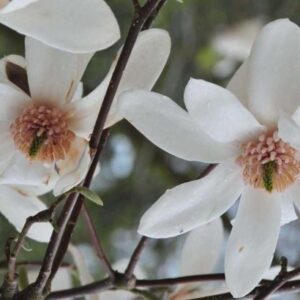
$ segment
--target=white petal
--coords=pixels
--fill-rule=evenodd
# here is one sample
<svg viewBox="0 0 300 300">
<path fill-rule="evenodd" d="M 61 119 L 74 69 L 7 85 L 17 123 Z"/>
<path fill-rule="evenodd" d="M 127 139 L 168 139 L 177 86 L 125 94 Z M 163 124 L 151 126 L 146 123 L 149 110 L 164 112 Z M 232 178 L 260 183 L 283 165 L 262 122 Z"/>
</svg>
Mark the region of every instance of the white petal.
<svg viewBox="0 0 300 300">
<path fill-rule="evenodd" d="M 248 84 L 249 78 L 248 80 L 249 74 L 248 76 L 249 68 L 249 63 L 247 59 L 238 69 L 233 76 L 229 82 L 227 86 L 227 89 L 236 96 L 243 105 L 247 108 L 248 108 Z"/>
<path fill-rule="evenodd" d="M 56 177 L 52 167 L 45 167 L 42 163 L 28 160 L 27 158 L 18 152 L 17 152 L 12 159 L 9 165 L 5 170 L 0 176 L 0 184 L 18 185 L 33 186 L 42 186 L 50 184 L 52 181 L 52 176 Z"/>
<path fill-rule="evenodd" d="M 166 192 L 142 217 L 138 231 L 143 235 L 155 238 L 165 238 L 179 235 L 206 223 L 220 216 L 236 201 L 242 190 L 243 186 L 243 181 L 240 168 L 234 162 L 227 162 L 219 165 L 208 175 L 201 179 L 182 184 Z"/>
<path fill-rule="evenodd" d="M 0 121 L 13 122 L 22 110 L 28 99 L 28 96 L 24 93 L 8 85 L 0 83 L 0 108 L 1 106 L 0 115 Z"/>
<path fill-rule="evenodd" d="M 171 45 L 170 37 L 167 31 L 159 29 L 149 29 L 140 33 L 130 56 L 129 60 L 125 69 L 119 86 L 106 122 L 106 128 L 113 125 L 122 119 L 122 117 L 119 113 L 118 102 L 118 96 L 124 91 L 132 89 L 140 89 L 151 90 L 162 71 L 166 63 L 169 56 Z M 76 131 L 82 136 L 88 137 L 90 133 L 90 128 L 93 127 L 104 98 L 107 88 L 121 51 L 120 49 L 117 56 L 104 80 L 101 83 L 96 89 L 80 102 L 76 103 L 76 108 L 80 117 L 74 125 Z"/>
<path fill-rule="evenodd" d="M 300 211 L 300 182 L 298 181 L 297 181 L 288 189 L 287 189 L 286 193 L 286 197 L 288 197 L 288 199 L 292 199 L 296 207 L 297 207 L 298 211 Z"/>
<path fill-rule="evenodd" d="M 281 113 L 279 118 L 278 125 L 278 134 L 281 139 L 289 144 L 294 147 L 300 149 L 300 126 L 290 117 L 286 114 Z"/>
<path fill-rule="evenodd" d="M 252 114 L 242 105 L 236 97 L 227 90 L 219 86 L 203 80 L 198 80 L 191 78 L 187 85 L 184 94 L 185 104 L 187 109 L 193 118 L 195 118 L 203 131 L 217 141 L 226 143 L 227 142 L 248 140 L 253 134 L 260 132 L 263 128 L 256 120 Z"/>
<path fill-rule="evenodd" d="M 69 190 L 80 183 L 84 178 L 88 170 L 91 160 L 89 152 L 89 148 L 86 141 L 79 138 L 77 138 L 73 143 L 69 152 L 65 160 L 61 161 L 57 163 L 57 168 L 59 173 L 61 177 L 56 184 L 54 189 L 53 194 L 57 196 Z"/>
<path fill-rule="evenodd" d="M 262 189 L 255 189 L 246 187 L 243 192 L 236 219 L 231 233 L 228 242 L 225 259 L 225 268 L 226 282 L 231 292 L 234 297 L 242 297 L 251 291 L 260 281 L 270 266 L 272 261 L 280 229 L 281 213 L 281 199 L 279 194 L 274 193 L 270 194 Z"/>
<path fill-rule="evenodd" d="M 286 19 L 283 19 L 272 22 L 265 26 L 259 35 L 253 47 L 249 63 L 249 107 L 262 124 L 274 125 L 278 118 L 280 109 L 291 115 L 299 105 L 300 83 L 299 71 L 300 67 L 300 31 L 298 26 Z"/>
<path fill-rule="evenodd" d="M 184 276 L 208 273 L 212 271 L 216 264 L 218 259 L 221 254 L 221 249 L 224 239 L 224 233 L 223 226 L 221 218 L 217 218 L 217 219 L 209 223 L 203 225 L 192 231 L 188 236 L 184 244 L 181 255 L 181 275 Z"/>
<path fill-rule="evenodd" d="M 281 225 L 284 225 L 289 223 L 297 219 L 298 217 L 296 214 L 294 206 L 294 191 L 292 187 L 290 187 L 282 193 L 281 202 Z"/>
<path fill-rule="evenodd" d="M 25 68 L 26 67 L 26 63 L 24 58 L 22 56 L 14 55 L 10 55 L 3 57 L 0 61 L 0 83 L 5 83 L 3 84 L 9 85 L 16 89 L 21 89 L 18 87 L 12 82 L 10 80 L 8 77 L 7 70 L 7 63 L 9 63 L 9 62 L 17 65 L 21 67 L 21 68 Z"/>
<path fill-rule="evenodd" d="M 7 3 L 8 4 L 4 6 L 3 9 L 0 10 L 0 13 L 9 13 L 16 10 L 23 8 L 30 4 L 34 2 L 35 2 L 40 0 L 0 0 L 3 1 L 5 3 Z M 1 3 L 0 6 L 1 8 Z"/>
<path fill-rule="evenodd" d="M 0 139 L 1 143 L 0 152 L 0 172 L 1 174 L 10 162 L 17 150 L 16 150 L 11 137 L 9 129 L 9 124 L 7 123 L 0 122 Z"/>
<path fill-rule="evenodd" d="M 123 93 L 120 97 L 120 113 L 135 127 L 153 143 L 162 149 L 178 157 L 188 160 L 199 160 L 205 162 L 219 162 L 227 158 L 233 157 L 237 153 L 238 149 L 234 146 L 230 144 L 220 143 L 212 139 L 204 133 L 199 127 L 196 122 L 189 114 L 170 99 L 157 93 L 138 90 L 137 91 L 127 92 Z"/>
<path fill-rule="evenodd" d="M 70 101 L 74 94 L 87 65 L 93 54 L 75 54 L 62 51 L 56 49 L 48 46 L 36 40 L 30 38 L 26 38 L 25 43 L 28 78 L 32 99 L 50 101 L 63 104 Z"/>
<path fill-rule="evenodd" d="M 27 218 L 34 215 L 43 210 L 47 208 L 44 203 L 35 197 L 29 197 L 8 186 L 2 185 L 0 187 L 0 211 L 15 228 L 20 232 L 25 224 Z M 29 238 L 42 242 L 48 242 L 50 238 L 53 229 L 50 223 L 35 223 L 31 228 L 28 234 Z"/>
<path fill-rule="evenodd" d="M 120 36 L 119 28 L 116 20 L 111 10 L 103 0 L 86 0 L 83 2 L 80 0 L 41 0 L 25 7 L 12 12 L 0 15 L 0 22 L 24 35 L 34 38 L 54 47 L 64 50 L 76 53 L 91 52 L 107 48 L 117 41 Z"/>
</svg>

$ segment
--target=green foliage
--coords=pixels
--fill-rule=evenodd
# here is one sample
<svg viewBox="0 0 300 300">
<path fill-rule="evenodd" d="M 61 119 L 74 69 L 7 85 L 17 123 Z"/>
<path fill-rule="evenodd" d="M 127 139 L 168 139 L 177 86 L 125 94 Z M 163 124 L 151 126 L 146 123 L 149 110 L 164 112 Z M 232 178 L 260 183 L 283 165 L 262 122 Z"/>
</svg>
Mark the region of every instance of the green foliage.
<svg viewBox="0 0 300 300">
<path fill-rule="evenodd" d="M 89 200 L 98 205 L 103 206 L 103 202 L 100 197 L 99 197 L 97 193 L 94 192 L 87 188 L 83 187 L 75 187 L 68 192 L 68 193 L 77 192 L 84 196 L 87 200 Z"/>
</svg>

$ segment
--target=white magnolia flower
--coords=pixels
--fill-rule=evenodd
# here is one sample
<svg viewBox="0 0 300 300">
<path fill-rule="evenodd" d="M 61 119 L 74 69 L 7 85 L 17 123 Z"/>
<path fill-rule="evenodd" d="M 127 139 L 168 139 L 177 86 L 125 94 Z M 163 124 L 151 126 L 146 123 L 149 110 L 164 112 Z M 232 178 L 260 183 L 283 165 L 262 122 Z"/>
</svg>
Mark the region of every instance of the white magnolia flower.
<svg viewBox="0 0 300 300">
<path fill-rule="evenodd" d="M 139 90 L 123 93 L 120 107 L 125 117 L 152 142 L 172 154 L 187 160 L 196 160 L 219 164 L 209 175 L 202 179 L 182 184 L 166 192 L 142 217 L 139 232 L 144 235 L 159 238 L 175 236 L 193 229 L 221 215 L 241 196 L 241 201 L 235 222 L 228 242 L 225 263 L 226 281 L 234 297 L 242 297 L 255 287 L 271 264 L 281 225 L 296 218 L 293 203 L 300 209 L 299 193 L 300 187 L 298 179 L 300 171 L 299 149 L 300 145 L 300 100 L 299 96 L 300 90 L 299 74 L 300 66 L 300 31 L 297 25 L 287 20 L 277 20 L 264 27 L 256 40 L 249 57 L 232 79 L 227 90 L 205 81 L 191 79 L 185 90 L 185 103 L 188 113 L 168 98 L 158 94 Z"/>
<path fill-rule="evenodd" d="M 22 34 L 36 39 L 56 48 L 72 52 L 91 52 L 107 48 L 116 42 L 120 38 L 120 33 L 117 21 L 108 5 L 102 0 L 88 0 L 84 1 L 78 0 L 0 0 L 0 22 Z"/>
<path fill-rule="evenodd" d="M 90 160 L 88 141 L 91 133 L 106 90 L 108 79 L 111 75 L 111 70 L 105 79 L 96 90 L 86 97 L 82 98 L 82 86 L 79 82 L 92 54 L 72 54 L 49 47 L 31 38 L 26 38 L 26 60 L 19 56 L 12 56 L 6 57 L 0 61 L 0 101 L 1 105 L 0 120 L 0 134 L 2 142 L 0 152 L 0 185 L 16 186 L 27 194 L 37 196 L 43 194 L 54 187 L 54 194 L 57 195 L 66 191 L 79 183 L 84 177 L 89 166 Z M 140 88 L 151 89 L 166 63 L 170 50 L 170 38 L 166 31 L 158 29 L 150 29 L 140 34 L 134 48 L 120 85 L 119 92 L 132 88 Z M 1 193 L 6 200 L 0 201 L 0 210 L 19 231 L 25 222 L 26 217 L 36 214 L 38 210 L 27 211 L 30 204 L 25 201 L 20 193 Z M 37 236 L 28 236 L 43 241 L 48 241 L 52 230 L 49 224 L 50 229 L 47 234 L 41 230 L 36 232 Z M 116 107 L 110 116 L 114 117 L 114 122 L 110 121 L 110 125 L 121 119 Z M 38 201 L 34 207 L 42 209 L 39 200 L 35 197 L 30 202 Z M 18 217 L 21 210 L 24 217 Z"/>
</svg>

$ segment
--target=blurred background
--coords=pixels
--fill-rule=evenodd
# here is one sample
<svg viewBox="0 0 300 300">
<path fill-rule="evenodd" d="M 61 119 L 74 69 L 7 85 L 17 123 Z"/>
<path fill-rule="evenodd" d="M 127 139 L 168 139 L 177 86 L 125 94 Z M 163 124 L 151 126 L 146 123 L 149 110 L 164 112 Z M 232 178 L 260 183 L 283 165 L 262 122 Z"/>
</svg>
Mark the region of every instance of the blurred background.
<svg viewBox="0 0 300 300">
<path fill-rule="evenodd" d="M 172 39 L 172 52 L 167 65 L 154 90 L 170 97 L 183 106 L 183 90 L 190 77 L 201 78 L 225 86 L 231 76 L 249 53 L 251 45 L 257 33 L 265 23 L 278 18 L 288 18 L 300 25 L 300 2 L 292 0 L 184 0 L 183 4 L 173 0 L 169 0 L 154 23 L 154 27 L 159 27 L 168 30 Z M 93 189 L 98 192 L 104 202 L 104 208 L 88 203 L 89 208 L 108 255 L 112 262 L 128 258 L 139 240 L 137 229 L 140 217 L 165 190 L 178 184 L 198 178 L 205 167 L 203 164 L 187 162 L 176 158 L 155 147 L 126 122 L 122 121 L 113 127 L 101 161 L 101 174 L 94 179 Z M 180 275 L 178 265 L 181 246 L 186 236 L 176 238 L 150 241 L 141 259 L 141 264 L 149 278 Z M 126 35 L 133 12 L 131 1 L 106 0 L 113 10 L 119 22 L 122 32 L 122 39 L 117 45 L 94 56 L 83 79 L 85 94 L 89 93 L 102 81 Z M 300 222 L 295 221 L 282 228 L 276 255 L 275 264 L 282 255 L 287 257 L 291 266 L 300 266 L 300 246 L 299 242 Z M 102 271 L 89 244 L 84 224 L 81 220 L 76 227 L 73 243 L 80 246 L 95 278 L 101 278 Z M 0 26 L 0 56 L 24 53 L 23 37 L 2 26 Z M 33 251 L 23 251 L 22 260 L 39 260 L 45 249 L 44 245 L 28 240 L 28 247 Z M 13 228 L 0 214 L 0 249 L 4 249 L 7 237 L 16 235 Z M 230 230 L 230 219 L 234 216 L 235 207 L 223 219 L 226 230 Z M 0 257 L 4 260 L 4 251 L 0 250 Z M 221 266 L 218 270 L 223 271 Z"/>
</svg>

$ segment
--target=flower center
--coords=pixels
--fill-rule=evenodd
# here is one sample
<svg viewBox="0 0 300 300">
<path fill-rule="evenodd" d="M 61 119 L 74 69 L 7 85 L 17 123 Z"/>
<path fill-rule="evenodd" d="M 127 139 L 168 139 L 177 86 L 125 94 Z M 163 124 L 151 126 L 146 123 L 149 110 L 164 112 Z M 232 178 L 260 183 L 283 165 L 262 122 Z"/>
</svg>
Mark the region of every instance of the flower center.
<svg viewBox="0 0 300 300">
<path fill-rule="evenodd" d="M 27 106 L 10 126 L 11 135 L 17 148 L 29 158 L 35 160 L 47 162 L 51 162 L 64 159 L 70 148 L 71 144 L 75 137 L 75 134 L 68 129 L 67 114 L 56 107 L 43 104 L 34 103 Z"/>
<path fill-rule="evenodd" d="M 257 140 L 248 142 L 247 144 L 242 145 L 243 152 L 237 159 L 237 163 L 243 167 L 243 171 L 244 181 L 251 186 L 258 188 L 264 188 L 267 192 L 278 191 L 282 191 L 292 184 L 296 180 L 298 175 L 300 172 L 300 162 L 295 158 L 296 150 L 279 138 L 277 130 L 270 133 L 261 135 Z"/>
</svg>

